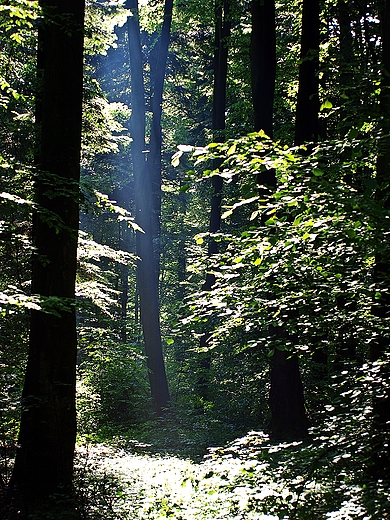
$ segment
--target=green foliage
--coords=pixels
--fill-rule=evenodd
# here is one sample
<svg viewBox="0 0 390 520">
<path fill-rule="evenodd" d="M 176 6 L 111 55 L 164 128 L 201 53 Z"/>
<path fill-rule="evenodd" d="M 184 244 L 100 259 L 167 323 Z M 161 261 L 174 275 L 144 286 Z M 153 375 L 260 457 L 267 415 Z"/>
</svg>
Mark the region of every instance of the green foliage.
<svg viewBox="0 0 390 520">
<path fill-rule="evenodd" d="M 85 54 L 93 56 L 99 54 L 106 55 L 108 50 L 112 47 L 116 47 L 117 37 L 114 30 L 116 26 L 122 26 L 126 23 L 127 17 L 127 13 L 123 6 L 123 2 L 101 2 L 94 0 L 87 0 L 86 4 L 85 23 L 85 44 L 84 42 Z"/>
<path fill-rule="evenodd" d="M 79 377 L 78 390 L 78 402 L 79 434 L 87 437 L 98 438 L 104 430 L 106 435 L 110 430 L 118 432 L 118 428 L 122 429 L 145 419 L 147 394 L 147 387 L 144 375 L 145 369 L 144 359 L 137 347 L 128 343 L 121 343 L 118 337 L 107 337 L 107 330 L 94 327 L 90 329 L 85 328 L 80 332 L 78 372 Z"/>
<path fill-rule="evenodd" d="M 218 259 L 213 256 L 211 265 L 218 282 L 210 293 L 195 295 L 195 316 L 218 315 L 220 325 L 215 330 L 215 344 L 219 343 L 240 327 L 245 333 L 246 343 L 240 345 L 239 350 L 260 345 L 265 349 L 269 343 L 268 328 L 270 323 L 275 327 L 284 326 L 287 334 L 279 340 L 277 347 L 312 351 L 312 339 L 320 337 L 320 346 L 332 346 L 342 323 L 354 328 L 356 341 L 364 344 L 368 338 L 367 320 L 371 320 L 372 334 L 375 330 L 375 319 L 371 312 L 372 301 L 377 288 L 373 287 L 370 275 L 374 256 L 383 242 L 380 238 L 387 229 L 387 218 L 372 197 L 374 183 L 367 177 L 358 189 L 350 185 L 348 176 L 358 172 L 361 165 L 359 154 L 361 142 L 347 141 L 324 143 L 314 150 L 310 157 L 300 155 L 299 151 L 280 147 L 262 139 L 261 135 L 251 134 L 248 138 L 205 149 L 206 155 L 202 155 L 202 149 L 196 150 L 198 164 L 221 153 L 227 159 L 219 172 L 206 172 L 206 176 L 218 173 L 229 182 L 237 176 L 245 197 L 231 206 L 223 215 L 226 220 L 241 210 L 246 223 L 237 228 L 236 234 L 229 233 L 219 234 L 215 237 L 223 245 Z M 256 178 L 262 171 L 277 167 L 279 182 L 277 190 L 265 196 L 256 195 Z M 364 166 L 369 169 L 370 165 L 365 157 Z"/>
</svg>

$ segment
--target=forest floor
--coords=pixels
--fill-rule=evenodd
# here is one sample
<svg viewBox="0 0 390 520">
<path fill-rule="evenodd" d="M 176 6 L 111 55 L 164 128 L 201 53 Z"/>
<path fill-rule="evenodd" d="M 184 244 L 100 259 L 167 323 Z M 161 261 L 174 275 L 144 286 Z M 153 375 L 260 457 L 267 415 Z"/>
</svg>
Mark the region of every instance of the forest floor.
<svg viewBox="0 0 390 520">
<path fill-rule="evenodd" d="M 367 486 L 358 483 L 361 478 L 354 466 L 351 455 L 336 443 L 310 441 L 285 443 L 272 443 L 263 432 L 250 432 L 246 436 L 239 438 L 222 448 L 209 448 L 203 457 L 193 458 L 156 450 L 154 446 L 121 439 L 112 444 L 98 444 L 79 448 L 77 459 L 77 486 L 80 491 L 79 501 L 85 518 L 99 520 L 175 519 L 180 520 L 280 520 L 284 519 L 337 520 L 377 520 L 389 518 L 390 505 L 388 489 L 376 489 L 375 495 L 368 492 Z"/>
</svg>

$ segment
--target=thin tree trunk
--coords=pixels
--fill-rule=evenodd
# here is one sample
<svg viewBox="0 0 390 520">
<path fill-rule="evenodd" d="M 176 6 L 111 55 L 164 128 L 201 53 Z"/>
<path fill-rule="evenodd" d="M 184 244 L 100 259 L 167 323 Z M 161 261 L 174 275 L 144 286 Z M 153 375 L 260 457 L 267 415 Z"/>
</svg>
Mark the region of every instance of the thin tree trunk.
<svg viewBox="0 0 390 520">
<path fill-rule="evenodd" d="M 159 309 L 159 257 L 154 248 L 159 232 L 161 177 L 161 113 L 162 93 L 167 49 L 161 49 L 163 64 L 163 72 L 156 71 L 155 81 L 156 113 L 153 113 L 151 148 L 148 161 L 145 161 L 145 92 L 144 87 L 142 54 L 137 0 L 128 0 L 126 6 L 132 10 L 133 16 L 128 18 L 129 51 L 131 68 L 132 110 L 131 131 L 133 140 L 132 145 L 132 154 L 135 188 L 136 221 L 143 231 L 136 234 L 136 250 L 139 261 L 137 265 L 137 282 L 140 299 L 140 308 L 150 386 L 155 412 L 160 416 L 168 406 L 170 400 L 162 349 Z M 162 41 L 168 45 L 170 20 L 168 26 L 164 18 Z M 172 5 L 170 0 L 167 5 Z"/>
<path fill-rule="evenodd" d="M 319 83 L 318 79 L 319 61 L 319 0 L 303 0 L 301 45 L 301 50 L 299 72 L 299 83 L 297 100 L 294 145 L 300 145 L 306 142 L 316 142 L 318 138 L 319 121 L 318 123 L 319 104 L 318 87 Z"/>
<path fill-rule="evenodd" d="M 152 116 L 150 140 L 150 151 L 148 159 L 148 166 L 152 180 L 153 212 L 152 217 L 154 249 L 156 257 L 158 258 L 157 265 L 159 265 L 160 241 L 161 192 L 162 150 L 162 129 L 161 125 L 164 82 L 170 37 L 170 33 L 172 20 L 173 0 L 165 0 L 164 9 L 164 18 L 160 37 L 156 45 L 150 65 L 150 70 L 152 90 L 151 104 Z"/>
<path fill-rule="evenodd" d="M 226 92 L 228 61 L 228 39 L 231 31 L 230 0 L 217 1 L 215 7 L 215 36 L 213 101 L 212 128 L 215 142 L 224 142 L 226 102 Z M 216 175 L 211 178 L 212 191 L 209 226 L 209 231 L 211 235 L 219 230 L 221 225 L 221 213 L 222 191 L 223 182 L 221 177 Z M 201 353 L 199 360 L 199 375 L 196 385 L 196 393 L 206 401 L 209 397 L 209 374 L 211 363 L 210 352 Z M 202 286 L 202 291 L 210 291 L 215 283 L 215 275 L 211 272 L 207 272 L 205 281 Z M 211 236 L 208 245 L 208 256 L 211 257 L 218 252 L 218 244 Z M 210 332 L 205 332 L 200 339 L 200 350 L 206 350 L 210 339 Z M 213 168 L 218 169 L 222 161 L 214 159 Z"/>
<path fill-rule="evenodd" d="M 37 160 L 36 201 L 45 213 L 39 212 L 34 216 L 33 231 L 35 249 L 32 274 L 32 293 L 55 299 L 46 303 L 51 314 L 32 310 L 28 361 L 22 398 L 22 413 L 17 454 L 10 485 L 10 496 L 21 509 L 23 515 L 49 513 L 54 515 L 62 509 L 67 511 L 67 518 L 77 517 L 73 506 L 65 501 L 71 495 L 74 452 L 76 433 L 75 386 L 76 351 L 75 284 L 78 223 L 79 219 L 78 190 L 80 167 L 84 4 L 84 0 L 40 0 L 44 15 L 38 38 L 39 51 L 38 67 L 43 80 L 37 110 L 37 123 L 40 149 Z M 50 500 L 55 493 L 64 497 L 64 502 Z"/>
</svg>

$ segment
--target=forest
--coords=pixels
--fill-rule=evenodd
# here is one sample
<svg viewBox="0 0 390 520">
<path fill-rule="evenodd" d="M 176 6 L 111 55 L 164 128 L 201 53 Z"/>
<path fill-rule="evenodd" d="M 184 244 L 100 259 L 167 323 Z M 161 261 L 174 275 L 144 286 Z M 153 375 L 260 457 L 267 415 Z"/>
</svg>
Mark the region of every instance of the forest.
<svg viewBox="0 0 390 520">
<path fill-rule="evenodd" d="M 383 520 L 390 515 L 390 0 L 1 0 L 0 11 L 0 518 L 6 520 L 130 520 L 143 519 L 210 520 Z"/>
</svg>

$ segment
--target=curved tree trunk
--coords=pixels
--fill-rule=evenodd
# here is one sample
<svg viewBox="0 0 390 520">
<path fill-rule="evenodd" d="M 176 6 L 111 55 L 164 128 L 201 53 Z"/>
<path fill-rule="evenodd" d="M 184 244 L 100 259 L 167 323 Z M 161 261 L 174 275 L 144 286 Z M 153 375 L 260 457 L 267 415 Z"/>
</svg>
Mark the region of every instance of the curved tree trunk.
<svg viewBox="0 0 390 520">
<path fill-rule="evenodd" d="M 69 511 L 67 518 L 73 518 L 74 508 L 66 502 L 72 488 L 73 461 L 76 433 L 75 384 L 76 350 L 75 287 L 77 240 L 79 216 L 79 190 L 82 101 L 84 0 L 40 0 L 44 16 L 39 32 L 38 72 L 42 75 L 42 85 L 37 108 L 37 126 L 40 149 L 37 160 L 38 174 L 36 184 L 36 200 L 41 210 L 34 215 L 33 234 L 35 249 L 32 274 L 32 292 L 49 299 L 42 303 L 50 313 L 32 310 L 28 361 L 22 399 L 23 409 L 15 465 L 10 484 L 10 496 L 21 509 L 22 515 L 50 513 L 54 515 L 62 510 Z M 65 500 L 60 504 L 49 499 L 55 493 Z"/>
</svg>

